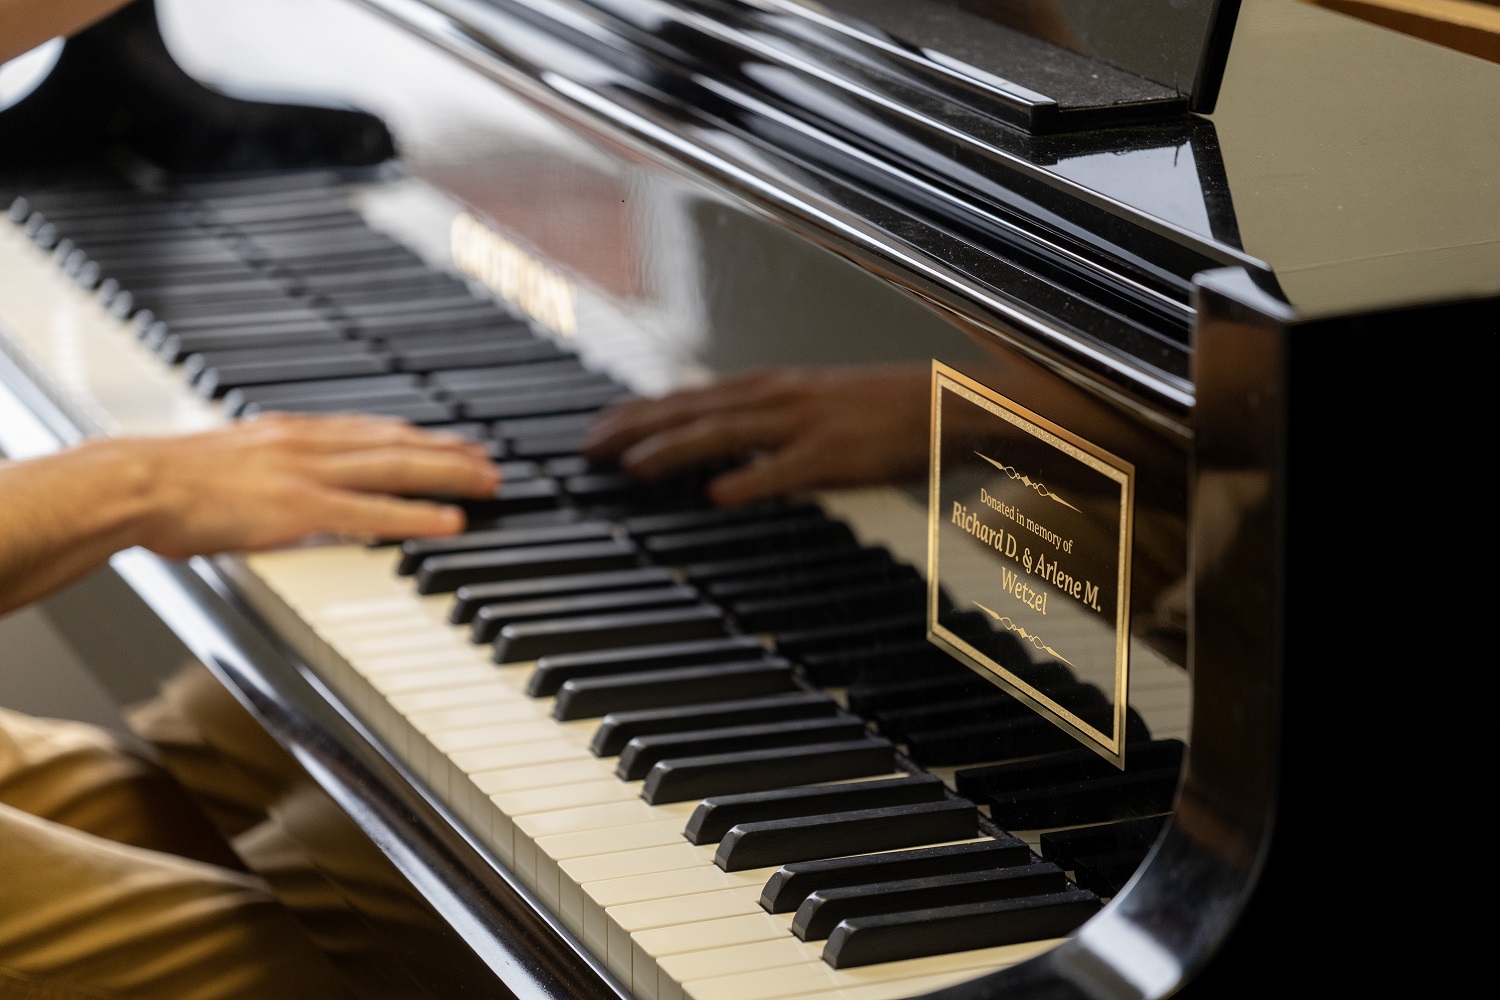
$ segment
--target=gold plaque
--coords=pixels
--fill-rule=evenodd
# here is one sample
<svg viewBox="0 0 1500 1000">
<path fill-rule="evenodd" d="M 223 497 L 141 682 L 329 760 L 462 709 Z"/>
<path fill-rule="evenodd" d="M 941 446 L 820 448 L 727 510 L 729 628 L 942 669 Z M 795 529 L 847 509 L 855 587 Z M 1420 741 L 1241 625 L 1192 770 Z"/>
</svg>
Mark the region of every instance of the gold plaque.
<svg viewBox="0 0 1500 1000">
<path fill-rule="evenodd" d="M 1129 609 L 1134 487 L 1134 466 L 953 369 L 933 361 L 928 572 L 928 636 L 931 641 L 1118 766 L 1124 766 L 1129 660 Z"/>
</svg>

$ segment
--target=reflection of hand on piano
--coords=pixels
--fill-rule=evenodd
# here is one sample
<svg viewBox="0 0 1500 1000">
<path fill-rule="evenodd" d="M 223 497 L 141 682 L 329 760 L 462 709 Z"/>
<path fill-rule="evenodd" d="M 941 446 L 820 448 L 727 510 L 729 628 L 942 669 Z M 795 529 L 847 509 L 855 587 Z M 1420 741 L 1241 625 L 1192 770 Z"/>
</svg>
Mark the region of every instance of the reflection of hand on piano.
<svg viewBox="0 0 1500 1000">
<path fill-rule="evenodd" d="M 788 369 L 747 373 L 707 388 L 679 392 L 656 400 L 634 400 L 605 409 L 587 436 L 588 455 L 596 459 L 616 458 L 628 473 L 648 480 L 691 467 L 753 454 L 752 462 L 714 478 L 708 492 L 716 504 L 730 506 L 813 488 L 887 483 L 920 474 L 927 461 L 931 370 L 924 364 L 861 367 Z"/>
<path fill-rule="evenodd" d="M 0 539 L 0 609 L 19 607 L 95 569 L 114 552 L 138 544 L 172 558 L 234 550 L 263 550 L 319 534 L 380 538 L 450 535 L 464 528 L 463 511 L 449 505 L 388 495 L 489 496 L 498 486 L 498 474 L 481 447 L 456 436 L 423 431 L 391 418 L 360 416 L 298 416 L 273 414 L 197 435 L 103 439 L 60 454 L 0 467 L 0 505 L 27 529 Z"/>
</svg>

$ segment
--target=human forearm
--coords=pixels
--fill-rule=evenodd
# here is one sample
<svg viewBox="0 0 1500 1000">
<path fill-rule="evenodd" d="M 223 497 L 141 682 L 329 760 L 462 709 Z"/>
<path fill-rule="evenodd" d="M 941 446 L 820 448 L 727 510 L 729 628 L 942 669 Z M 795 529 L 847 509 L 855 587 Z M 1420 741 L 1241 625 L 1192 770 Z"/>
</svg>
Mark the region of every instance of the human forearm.
<svg viewBox="0 0 1500 1000">
<path fill-rule="evenodd" d="M 128 0 L 0 0 L 0 63 L 13 58 L 56 36 L 70 36 L 123 6 Z"/>
<path fill-rule="evenodd" d="M 136 544 L 150 515 L 150 497 L 143 464 L 111 441 L 88 444 L 54 456 L 0 465 L 0 614 L 18 608 L 76 580 L 102 564 L 114 552 Z"/>
<path fill-rule="evenodd" d="M 463 528 L 464 513 L 451 505 L 406 497 L 435 496 L 486 496 L 496 488 L 499 477 L 480 446 L 451 436 L 428 434 L 395 420 L 358 417 L 286 417 L 274 415 L 200 434 L 158 438 L 118 438 L 89 443 L 58 455 L 0 466 L 0 614 L 39 598 L 99 567 L 115 552 L 138 544 L 171 558 L 228 551 L 260 550 L 323 534 L 367 538 L 423 537 L 450 534 Z"/>
</svg>

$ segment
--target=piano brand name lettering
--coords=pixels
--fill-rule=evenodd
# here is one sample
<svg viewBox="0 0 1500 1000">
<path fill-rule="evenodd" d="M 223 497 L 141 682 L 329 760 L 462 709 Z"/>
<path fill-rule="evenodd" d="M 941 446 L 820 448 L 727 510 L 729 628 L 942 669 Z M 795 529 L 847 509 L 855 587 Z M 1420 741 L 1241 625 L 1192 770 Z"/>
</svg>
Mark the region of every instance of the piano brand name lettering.
<svg viewBox="0 0 1500 1000">
<path fill-rule="evenodd" d="M 532 318 L 560 335 L 571 338 L 577 331 L 576 293 L 573 283 L 467 213 L 461 213 L 454 218 L 450 230 L 451 254 L 456 267 L 501 297 L 513 303 Z"/>
</svg>

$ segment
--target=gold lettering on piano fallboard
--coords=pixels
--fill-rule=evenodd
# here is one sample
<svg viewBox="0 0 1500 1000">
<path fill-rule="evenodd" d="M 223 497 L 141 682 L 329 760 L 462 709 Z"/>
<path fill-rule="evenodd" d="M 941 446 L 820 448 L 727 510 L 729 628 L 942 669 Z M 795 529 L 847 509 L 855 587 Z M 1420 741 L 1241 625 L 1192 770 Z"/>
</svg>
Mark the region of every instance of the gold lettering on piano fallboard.
<svg viewBox="0 0 1500 1000">
<path fill-rule="evenodd" d="M 541 262 L 529 253 L 492 230 L 468 213 L 460 213 L 453 219 L 450 229 L 451 254 L 456 267 L 551 330 L 565 337 L 572 338 L 577 330 L 575 286 L 569 279 Z"/>
<path fill-rule="evenodd" d="M 928 570 L 928 639 L 1108 760 L 1124 767 L 1129 673 L 1129 602 L 1133 522 L 1134 466 L 953 369 L 933 361 Z"/>
</svg>

